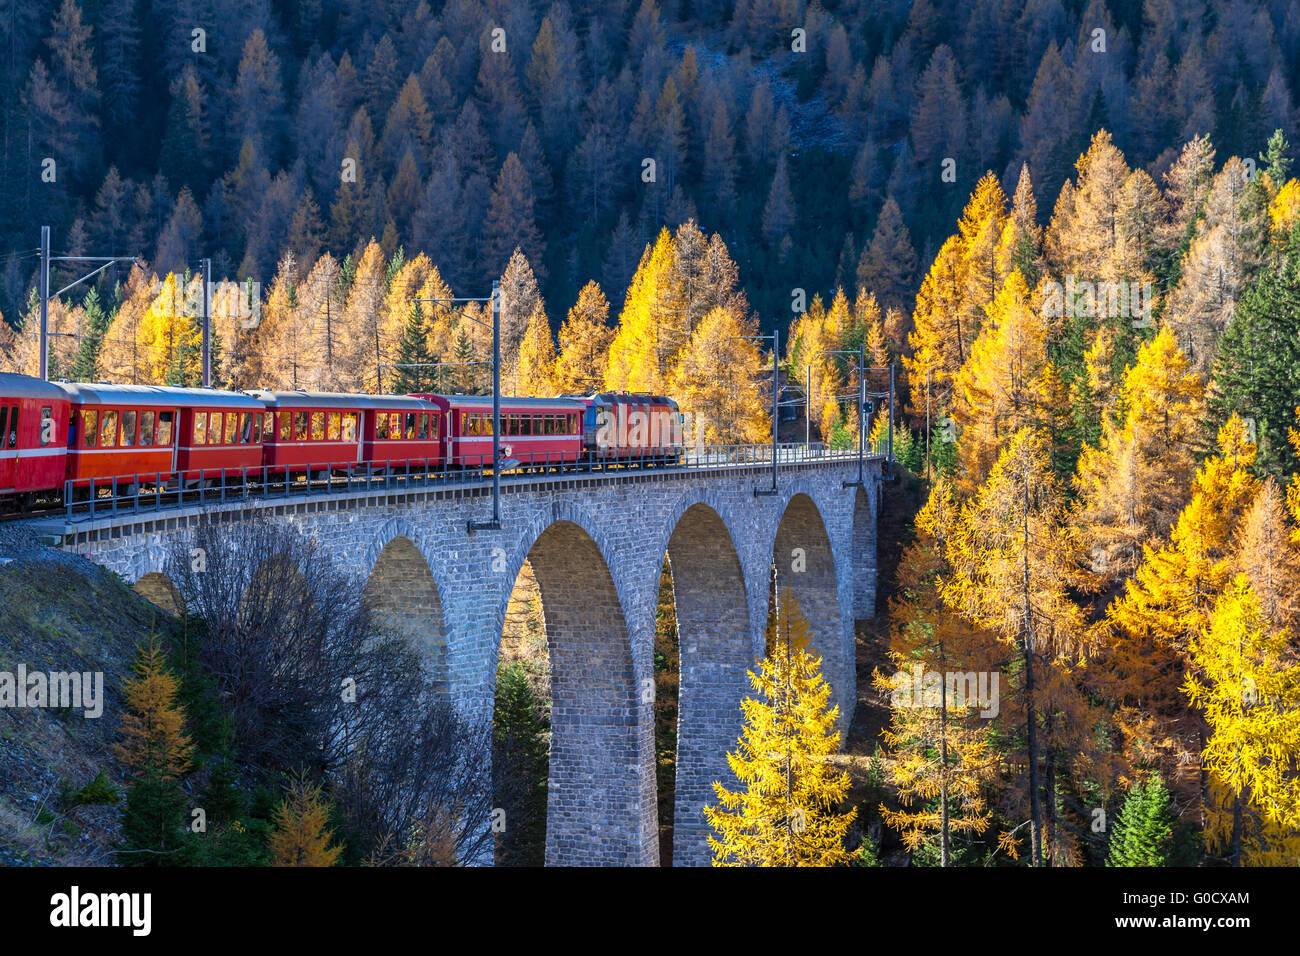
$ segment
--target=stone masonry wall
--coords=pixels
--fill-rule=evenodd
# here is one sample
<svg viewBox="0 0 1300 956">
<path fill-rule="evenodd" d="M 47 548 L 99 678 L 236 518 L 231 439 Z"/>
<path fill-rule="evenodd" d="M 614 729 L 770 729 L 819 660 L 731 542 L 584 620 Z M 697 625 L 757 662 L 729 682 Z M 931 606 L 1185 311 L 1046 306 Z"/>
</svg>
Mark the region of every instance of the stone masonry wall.
<svg viewBox="0 0 1300 956">
<path fill-rule="evenodd" d="M 810 616 L 826 675 L 846 729 L 855 695 L 853 620 L 875 613 L 875 518 L 880 460 L 869 460 L 866 492 L 842 482 L 856 478 L 857 462 L 804 462 L 783 467 L 776 496 L 755 496 L 754 489 L 770 487 L 770 470 L 759 468 L 722 472 L 652 472 L 599 476 L 550 476 L 502 482 L 501 531 L 467 531 L 466 521 L 490 516 L 491 498 L 482 488 L 439 488 L 410 492 L 376 492 L 225 505 L 67 526 L 65 547 L 116 571 L 132 583 L 162 570 L 173 542 L 198 520 L 239 520 L 258 512 L 318 539 L 384 609 L 389 627 L 406 625 L 430 656 L 431 679 L 443 681 L 459 708 L 472 718 L 491 720 L 497 652 L 510 593 L 523 562 L 530 558 L 541 589 L 552 662 L 553 735 L 546 860 L 551 864 L 657 865 L 658 857 L 653 727 L 653 644 L 658 582 L 665 552 L 671 553 L 681 648 L 674 857 L 677 865 L 709 863 L 708 833 L 698 809 L 712 797 L 711 782 L 729 777 L 725 756 L 740 731 L 739 701 L 749 691 L 745 671 L 763 651 L 770 569 L 775 557 L 782 582 L 791 586 Z M 793 569 L 789 552 L 804 550 L 805 571 Z"/>
</svg>

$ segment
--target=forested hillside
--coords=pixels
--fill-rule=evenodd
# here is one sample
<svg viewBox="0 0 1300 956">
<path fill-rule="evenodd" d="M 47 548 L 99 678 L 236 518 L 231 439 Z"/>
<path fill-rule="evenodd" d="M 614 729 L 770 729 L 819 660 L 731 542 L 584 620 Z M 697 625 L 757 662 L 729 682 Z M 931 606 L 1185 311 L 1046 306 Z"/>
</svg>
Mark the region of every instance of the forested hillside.
<svg viewBox="0 0 1300 956">
<path fill-rule="evenodd" d="M 3 194 L 0 198 L 0 311 L 16 326 L 28 310 L 39 224 L 53 225 L 55 250 L 91 255 L 141 255 L 160 277 L 212 256 L 216 278 L 270 284 L 290 255 L 289 275 L 302 282 L 329 252 L 313 287 L 326 297 L 324 273 L 339 270 L 344 291 L 372 236 L 388 263 L 401 247 L 410 262 L 423 252 L 457 295 L 483 295 L 519 246 L 539 278 L 553 329 L 593 279 L 618 313 L 646 242 L 692 218 L 723 239 L 765 328 L 789 319 L 792 292 L 867 285 L 885 307 L 909 308 L 918 281 L 979 178 L 991 169 L 1008 188 L 1028 161 L 1045 212 L 1094 132 L 1106 127 L 1131 163 L 1159 177 L 1193 135 L 1207 135 L 1223 155 L 1256 156 L 1271 130 L 1294 130 L 1291 82 L 1300 52 L 1300 5 L 1293 3 L 979 0 L 953 7 L 935 2 L 594 2 L 250 2 L 246 0 L 8 0 L 0 6 Z M 102 279 L 96 307 L 110 317 L 129 294 L 124 270 Z"/>
</svg>

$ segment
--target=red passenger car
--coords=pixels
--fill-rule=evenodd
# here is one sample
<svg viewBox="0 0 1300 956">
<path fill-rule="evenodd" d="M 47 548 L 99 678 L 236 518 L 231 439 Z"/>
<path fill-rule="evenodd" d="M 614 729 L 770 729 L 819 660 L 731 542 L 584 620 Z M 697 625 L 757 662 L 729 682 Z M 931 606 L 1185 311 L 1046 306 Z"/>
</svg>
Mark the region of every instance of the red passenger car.
<svg viewBox="0 0 1300 956">
<path fill-rule="evenodd" d="M 38 492 L 61 492 L 63 486 L 69 406 L 68 395 L 59 387 L 28 376 L 0 372 L 0 497 L 21 496 L 29 500 Z"/>
<path fill-rule="evenodd" d="M 261 465 L 260 432 L 261 404 L 245 395 L 228 391 L 152 386 L 93 384 L 60 384 L 70 400 L 71 422 L 66 474 L 79 487 L 102 486 L 109 479 L 139 478 L 141 483 L 155 479 L 165 481 L 180 475 L 187 484 L 197 484 L 201 476 L 208 481 L 240 477 L 245 469 L 255 469 Z"/>
<path fill-rule="evenodd" d="M 501 444 L 503 460 L 512 460 L 529 467 L 577 462 L 582 454 L 582 403 L 569 399 L 504 397 L 500 398 Z M 491 467 L 492 458 L 492 398 L 488 396 L 450 396 L 426 394 L 419 396 L 439 408 L 447 422 L 445 456 L 447 465 L 464 468 Z"/>
<path fill-rule="evenodd" d="M 351 472 L 373 460 L 381 468 L 403 468 L 412 465 L 438 467 L 441 463 L 439 410 L 430 403 L 406 396 L 374 396 L 325 393 L 258 391 L 252 393 L 268 409 L 264 429 L 264 465 L 278 473 L 287 472 Z"/>
<path fill-rule="evenodd" d="M 444 461 L 443 432 L 443 412 L 430 401 L 414 396 L 376 396 L 363 399 L 370 406 L 363 410 L 363 457 L 378 472 L 417 468 L 440 469 Z"/>
</svg>

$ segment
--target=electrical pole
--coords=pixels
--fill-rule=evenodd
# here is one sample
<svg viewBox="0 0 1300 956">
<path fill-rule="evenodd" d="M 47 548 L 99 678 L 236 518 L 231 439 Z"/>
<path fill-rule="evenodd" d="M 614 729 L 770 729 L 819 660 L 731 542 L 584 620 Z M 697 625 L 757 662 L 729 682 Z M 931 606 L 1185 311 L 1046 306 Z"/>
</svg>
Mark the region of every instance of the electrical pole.
<svg viewBox="0 0 1300 956">
<path fill-rule="evenodd" d="M 772 487 L 770 493 L 774 496 L 777 492 L 778 464 L 777 458 L 778 450 L 779 404 L 779 331 L 775 327 L 772 334 L 773 344 L 772 426 Z"/>
<path fill-rule="evenodd" d="M 210 389 L 212 382 L 211 354 L 210 303 L 211 263 L 209 258 L 201 259 L 202 280 L 202 386 Z"/>
<path fill-rule="evenodd" d="M 50 299 L 57 297 L 116 263 L 137 261 L 137 257 L 52 256 L 50 246 L 51 226 L 41 226 L 39 285 L 40 308 L 39 313 L 39 377 L 44 381 L 49 381 L 49 326 L 48 319 Z M 50 262 L 97 262 L 103 264 L 54 293 L 50 293 Z"/>
<path fill-rule="evenodd" d="M 500 299 L 499 280 L 493 280 L 492 293 L 493 389 L 493 515 L 490 523 L 483 523 L 484 529 L 500 530 L 499 500 L 500 474 L 501 467 L 500 446 Z M 469 527 L 474 528 L 475 524 L 471 522 Z"/>
<path fill-rule="evenodd" d="M 893 444 L 894 424 L 895 390 L 895 366 L 892 361 L 889 367 L 890 377 L 889 398 L 888 443 L 888 461 L 891 478 L 893 474 L 894 454 Z"/>
<path fill-rule="evenodd" d="M 859 382 L 858 411 L 859 438 L 858 461 L 858 476 L 857 485 L 864 486 L 864 459 L 865 427 L 865 407 L 867 392 L 865 357 L 865 338 L 860 342 L 859 361 Z"/>
<path fill-rule="evenodd" d="M 810 424 L 812 405 L 811 378 L 811 361 L 806 367 L 805 411 L 805 442 L 806 450 L 810 443 Z"/>
<path fill-rule="evenodd" d="M 500 445 L 500 296 L 500 280 L 493 280 L 491 297 L 433 298 L 414 298 L 412 302 L 425 302 L 439 304 L 453 312 L 481 326 L 487 326 L 483 321 L 458 309 L 450 308 L 449 303 L 492 302 L 492 320 L 491 325 L 493 345 L 492 373 L 493 383 L 492 443 L 493 451 L 492 480 L 493 496 L 492 518 L 488 521 L 478 521 L 471 519 L 467 522 L 467 530 L 471 532 L 479 530 L 501 530 L 499 506 L 501 458 Z"/>
<path fill-rule="evenodd" d="M 40 303 L 40 314 L 39 372 L 39 376 L 44 382 L 49 380 L 48 368 L 49 360 L 48 321 L 49 289 L 50 226 L 41 226 L 40 276 L 39 281 Z"/>
</svg>

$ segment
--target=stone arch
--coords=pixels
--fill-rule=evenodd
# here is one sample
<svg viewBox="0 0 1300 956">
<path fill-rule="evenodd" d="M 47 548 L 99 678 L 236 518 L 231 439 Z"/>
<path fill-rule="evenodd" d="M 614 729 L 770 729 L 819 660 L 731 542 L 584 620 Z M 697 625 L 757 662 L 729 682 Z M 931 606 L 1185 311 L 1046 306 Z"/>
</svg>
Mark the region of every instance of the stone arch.
<svg viewBox="0 0 1300 956">
<path fill-rule="evenodd" d="M 152 571 L 144 574 L 134 585 L 135 592 L 160 609 L 173 616 L 179 616 L 184 605 L 184 601 L 178 589 L 170 577 L 161 572 Z"/>
<path fill-rule="evenodd" d="M 376 556 L 361 597 L 380 630 L 391 635 L 406 638 L 418 653 L 423 663 L 427 680 L 435 693 L 446 694 L 448 689 L 448 646 L 441 599 L 431 570 L 423 554 L 407 536 L 399 535 L 388 539 Z"/>
<path fill-rule="evenodd" d="M 701 812 L 705 803 L 716 799 L 711 783 L 731 779 L 726 754 L 735 748 L 742 724 L 740 705 L 749 690 L 747 671 L 755 664 L 749 605 L 741 562 L 731 534 L 719 511 L 708 503 L 699 501 L 683 506 L 671 525 L 666 550 L 671 567 L 679 646 L 680 669 L 673 835 L 673 865 L 708 865 L 711 855 L 707 839 L 711 832 Z"/>
<path fill-rule="evenodd" d="M 508 563 L 508 581 L 513 583 L 526 559 L 534 571 L 541 596 L 550 663 L 551 730 L 545 860 L 547 865 L 609 865 L 656 864 L 657 854 L 653 760 L 652 685 L 643 689 L 634 660 L 628 619 L 607 558 L 602 533 L 575 507 L 556 503 L 547 517 L 553 519 L 538 530 L 541 517 L 532 523 Z M 510 589 L 507 585 L 497 615 L 497 637 L 499 641 Z"/>
<path fill-rule="evenodd" d="M 855 489 L 853 512 L 852 535 L 852 588 L 853 618 L 858 621 L 867 620 L 875 616 L 878 577 L 877 546 L 877 523 L 873 494 L 860 486 Z"/>
<path fill-rule="evenodd" d="M 810 627 L 812 651 L 822 658 L 822 673 L 832 688 L 832 703 L 839 706 L 841 729 L 846 729 L 852 716 L 852 643 L 846 637 L 840 605 L 836 557 L 828 530 L 821 511 L 809 493 L 797 490 L 788 500 L 777 526 L 773 549 L 773 562 L 778 589 L 789 587 Z"/>
</svg>

